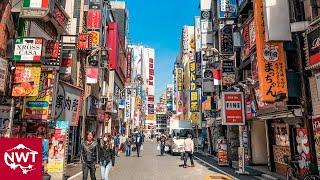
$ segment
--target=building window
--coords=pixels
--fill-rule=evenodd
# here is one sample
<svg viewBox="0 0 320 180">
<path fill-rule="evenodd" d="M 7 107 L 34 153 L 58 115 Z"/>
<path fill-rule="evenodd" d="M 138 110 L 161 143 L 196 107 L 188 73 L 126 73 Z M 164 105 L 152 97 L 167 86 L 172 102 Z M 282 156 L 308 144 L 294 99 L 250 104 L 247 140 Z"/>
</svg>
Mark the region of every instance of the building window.
<svg viewBox="0 0 320 180">
<path fill-rule="evenodd" d="M 319 73 L 315 75 L 317 90 L 318 101 L 319 99 L 320 101 L 320 73 Z"/>
</svg>

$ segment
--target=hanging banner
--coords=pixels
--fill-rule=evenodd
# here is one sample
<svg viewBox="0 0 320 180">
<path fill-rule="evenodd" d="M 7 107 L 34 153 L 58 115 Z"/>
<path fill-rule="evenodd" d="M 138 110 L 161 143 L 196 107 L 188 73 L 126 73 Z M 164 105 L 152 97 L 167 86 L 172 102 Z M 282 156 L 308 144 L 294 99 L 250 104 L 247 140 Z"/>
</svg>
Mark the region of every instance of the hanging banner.
<svg viewBox="0 0 320 180">
<path fill-rule="evenodd" d="M 33 96 L 37 96 L 38 95 L 40 79 L 41 70 L 41 66 L 37 65 L 17 64 L 15 70 L 14 74 L 13 85 L 12 96 L 17 97 Z"/>
<path fill-rule="evenodd" d="M 225 25 L 220 31 L 220 53 L 223 55 L 233 55 L 234 50 L 233 49 L 233 30 L 232 25 Z"/>
<path fill-rule="evenodd" d="M 43 43 L 43 39 L 41 38 L 28 38 L 20 37 L 16 39 L 15 43 L 15 47 L 13 59 L 15 61 L 38 61 L 40 62 L 42 57 Z"/>
<path fill-rule="evenodd" d="M 10 133 L 10 113 L 11 107 L 9 106 L 0 106 L 0 137 L 9 137 Z"/>
<path fill-rule="evenodd" d="M 199 112 L 199 95 L 196 83 L 196 63 L 194 62 L 190 62 L 189 66 L 190 70 L 190 112 Z"/>
<path fill-rule="evenodd" d="M 313 121 L 313 130 L 314 136 L 315 148 L 317 160 L 318 168 L 319 171 L 320 169 L 320 117 L 318 118 L 313 118 L 312 123 Z"/>
<path fill-rule="evenodd" d="M 244 125 L 245 123 L 245 114 L 243 93 L 241 92 L 222 92 L 222 125 Z"/>
<path fill-rule="evenodd" d="M 70 122 L 70 126 L 76 126 L 78 125 L 79 117 L 79 113 L 80 113 L 83 95 L 83 90 L 69 84 L 59 81 L 56 98 L 56 105 L 55 110 L 56 108 L 55 115 L 55 120 L 65 121 L 69 121 Z"/>
<path fill-rule="evenodd" d="M 89 84 L 94 84 L 98 83 L 99 73 L 99 68 L 97 67 L 87 67 L 86 70 L 86 83 Z"/>
<path fill-rule="evenodd" d="M 288 97 L 287 81 L 286 74 L 286 67 L 284 47 L 282 42 L 265 42 L 265 31 L 263 13 L 263 5 L 262 0 L 256 0 L 254 4 L 254 19 L 256 27 L 256 45 L 257 59 L 259 79 L 260 93 L 259 95 L 262 101 L 267 102 L 275 102 L 277 94 L 284 93 Z"/>
<path fill-rule="evenodd" d="M 217 4 L 218 10 L 218 18 L 225 19 L 232 18 L 236 18 L 237 16 L 237 4 L 236 0 L 218 0 L 218 6 Z"/>
<path fill-rule="evenodd" d="M 304 174 L 310 170 L 309 164 L 311 163 L 311 157 L 310 142 L 309 141 L 307 128 L 297 128 L 296 143 L 297 141 L 297 151 L 299 155 L 298 163 L 299 165 L 299 170 L 300 174 Z"/>
<path fill-rule="evenodd" d="M 87 33 L 86 34 L 82 33 L 79 33 L 78 38 L 78 43 L 77 43 L 79 51 L 80 50 L 89 50 L 91 48 L 92 44 L 91 40 L 92 42 L 91 34 Z"/>
<path fill-rule="evenodd" d="M 22 117 L 25 119 L 39 119 L 46 120 L 51 119 L 50 116 L 50 101 L 52 101 L 53 85 L 54 84 L 53 73 L 49 71 L 43 71 L 42 73 L 41 71 L 40 82 L 39 91 L 38 96 L 30 97 L 26 97 L 24 100 L 24 107 Z"/>
<path fill-rule="evenodd" d="M 100 44 L 100 32 L 98 31 L 89 31 L 90 35 L 91 33 L 92 42 L 92 46 L 95 47 L 99 46 Z"/>
<path fill-rule="evenodd" d="M 6 89 L 7 81 L 8 65 L 8 61 L 5 59 L 0 57 L 0 92 L 4 93 Z"/>
<path fill-rule="evenodd" d="M 177 91 L 179 92 L 183 91 L 183 68 L 176 68 L 176 77 L 177 87 Z"/>
<path fill-rule="evenodd" d="M 101 10 L 89 10 L 88 13 L 87 19 L 88 17 L 87 28 L 90 29 L 100 29 L 101 25 Z"/>
</svg>

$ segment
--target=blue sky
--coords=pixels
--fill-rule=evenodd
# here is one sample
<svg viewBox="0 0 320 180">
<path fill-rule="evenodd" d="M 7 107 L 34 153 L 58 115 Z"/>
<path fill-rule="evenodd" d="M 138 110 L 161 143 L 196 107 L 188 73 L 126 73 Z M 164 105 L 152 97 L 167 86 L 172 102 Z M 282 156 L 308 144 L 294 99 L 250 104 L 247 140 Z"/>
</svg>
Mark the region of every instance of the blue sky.
<svg viewBox="0 0 320 180">
<path fill-rule="evenodd" d="M 199 0 L 126 0 L 127 5 L 129 12 L 129 38 L 132 43 L 139 43 L 155 49 L 155 101 L 158 102 L 161 93 L 165 91 L 165 85 L 173 82 L 172 72 L 175 59 L 179 51 L 180 37 L 183 25 L 194 25 L 194 16 L 200 15 L 198 8 L 199 4 Z"/>
</svg>

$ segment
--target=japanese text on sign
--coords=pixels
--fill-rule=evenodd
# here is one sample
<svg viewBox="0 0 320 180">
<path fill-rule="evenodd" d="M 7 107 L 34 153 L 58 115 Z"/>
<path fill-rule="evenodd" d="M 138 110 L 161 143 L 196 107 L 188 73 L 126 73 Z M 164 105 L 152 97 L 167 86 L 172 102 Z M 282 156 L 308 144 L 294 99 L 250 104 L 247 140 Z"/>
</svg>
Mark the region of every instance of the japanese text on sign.
<svg viewBox="0 0 320 180">
<path fill-rule="evenodd" d="M 199 112 L 199 97 L 196 82 L 196 63 L 194 62 L 190 62 L 189 66 L 190 70 L 190 112 Z"/>
</svg>

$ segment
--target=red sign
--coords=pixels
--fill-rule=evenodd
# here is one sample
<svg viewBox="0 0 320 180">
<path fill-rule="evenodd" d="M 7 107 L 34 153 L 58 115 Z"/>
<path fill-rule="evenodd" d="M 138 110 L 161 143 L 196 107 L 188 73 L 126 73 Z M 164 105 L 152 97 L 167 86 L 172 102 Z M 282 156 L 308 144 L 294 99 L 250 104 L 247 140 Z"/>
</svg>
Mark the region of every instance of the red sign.
<svg viewBox="0 0 320 180">
<path fill-rule="evenodd" d="M 45 58 L 48 59 L 55 59 L 55 60 L 59 58 L 60 52 L 60 43 L 58 41 L 52 40 L 48 40 L 46 44 Z"/>
<path fill-rule="evenodd" d="M 108 45 L 107 46 L 112 49 L 109 52 L 109 61 L 110 67 L 111 69 L 115 69 L 118 68 L 119 65 L 118 64 L 117 58 L 118 46 L 117 41 L 118 43 L 118 30 L 117 23 L 113 22 L 111 23 L 109 23 L 108 30 L 108 42 L 107 40 Z"/>
<path fill-rule="evenodd" d="M 320 27 L 319 27 L 314 30 L 308 33 L 307 36 L 308 49 L 309 61 L 309 65 L 313 65 L 319 63 L 320 61 Z"/>
<path fill-rule="evenodd" d="M 53 18 L 57 21 L 60 26 L 65 27 L 68 21 L 68 18 L 63 12 L 60 8 L 61 7 L 56 6 L 55 7 L 52 14 Z"/>
<path fill-rule="evenodd" d="M 85 34 L 79 33 L 78 38 L 78 49 L 81 50 L 87 50 L 91 48 L 91 34 Z"/>
<path fill-rule="evenodd" d="M 99 10 L 89 10 L 88 13 L 88 21 L 87 25 L 88 29 L 100 29 L 101 25 L 101 11 Z"/>
<path fill-rule="evenodd" d="M 311 161 L 310 143 L 309 141 L 307 128 L 297 128 L 297 134 L 296 138 L 297 146 L 297 151 L 299 155 L 299 160 L 298 158 L 299 166 L 299 171 L 301 175 L 309 171 L 309 165 Z"/>
<path fill-rule="evenodd" d="M 251 99 L 249 95 L 247 96 L 246 97 L 246 115 L 247 119 L 251 119 L 252 118 L 251 105 Z"/>
<path fill-rule="evenodd" d="M 243 92 L 222 92 L 222 125 L 244 125 L 245 123 L 244 104 Z"/>
<path fill-rule="evenodd" d="M 15 179 L 34 180 L 38 180 L 42 179 L 42 142 L 40 138 L 0 138 L 0 167 L 1 171 L 0 175 L 0 179 Z"/>
</svg>

